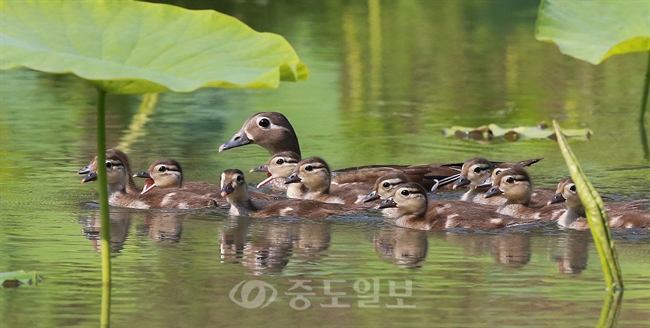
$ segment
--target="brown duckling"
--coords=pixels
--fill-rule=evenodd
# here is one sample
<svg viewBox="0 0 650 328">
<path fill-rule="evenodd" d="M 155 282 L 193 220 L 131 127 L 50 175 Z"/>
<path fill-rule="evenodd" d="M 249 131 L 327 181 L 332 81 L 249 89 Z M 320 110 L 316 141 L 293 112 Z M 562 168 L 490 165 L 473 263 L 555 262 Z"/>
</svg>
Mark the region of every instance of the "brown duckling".
<svg viewBox="0 0 650 328">
<path fill-rule="evenodd" d="M 483 205 L 459 201 L 428 201 L 426 190 L 420 184 L 409 182 L 402 185 L 395 191 L 394 195 L 379 203 L 378 208 L 397 207 L 394 218 L 398 226 L 423 230 L 441 230 L 451 228 L 462 228 L 476 230 L 491 230 L 529 223 L 531 221 L 524 221 L 494 212 L 491 208 Z"/>
<path fill-rule="evenodd" d="M 142 209 L 159 208 L 169 208 L 188 209 L 197 208 L 214 207 L 218 204 L 213 199 L 187 192 L 179 191 L 166 192 L 162 189 L 142 195 L 138 192 L 134 193 L 128 191 L 127 186 L 132 179 L 124 163 L 129 163 L 123 159 L 125 155 L 109 150 L 106 155 L 107 185 L 108 185 L 109 203 L 112 206 Z M 97 164 L 84 178 L 82 182 L 93 181 L 97 179 Z"/>
<path fill-rule="evenodd" d="M 220 194 L 218 186 L 203 182 L 183 182 L 183 173 L 181 165 L 178 161 L 171 159 L 163 159 L 155 162 L 150 166 L 148 170 L 133 175 L 133 177 L 145 178 L 146 180 L 142 192 L 144 194 L 157 187 L 164 189 L 171 188 L 205 195 L 210 193 L 212 198 Z"/>
<path fill-rule="evenodd" d="M 172 159 L 165 159 L 154 162 L 150 167 L 148 171 L 141 172 L 132 176 L 147 179 L 142 192 L 144 194 L 157 187 L 169 191 L 170 189 L 188 192 L 213 199 L 217 202 L 219 206 L 228 206 L 227 201 L 221 195 L 220 187 L 206 182 L 183 182 L 183 173 L 179 162 Z M 278 197 L 260 192 L 256 191 L 250 191 L 250 194 L 253 199 L 268 200 L 273 200 L 278 199 Z"/>
<path fill-rule="evenodd" d="M 470 201 L 482 204 L 500 205 L 506 202 L 505 198 L 499 197 L 484 198 L 483 195 L 489 188 L 491 184 L 478 185 L 490 179 L 492 172 L 496 165 L 499 165 L 499 172 L 505 167 L 510 167 L 513 165 L 528 166 L 543 160 L 539 158 L 512 163 L 507 163 L 493 162 L 481 157 L 476 157 L 465 162 L 462 166 L 460 176 L 453 186 L 453 189 L 469 185 L 469 190 L 460 199 L 464 201 Z"/>
<path fill-rule="evenodd" d="M 494 182 L 499 174 L 511 168 L 518 167 L 522 167 L 525 165 L 520 165 L 516 163 L 500 163 L 495 166 L 489 178 L 476 186 L 485 193 L 488 189 L 494 185 Z M 551 188 L 540 187 L 536 187 L 532 189 L 530 205 L 534 207 L 540 207 L 544 205 L 550 197 L 555 194 L 555 190 Z M 505 204 L 505 198 L 501 195 L 495 195 L 487 199 L 495 199 L 494 203 L 489 204 L 500 205 Z"/>
<path fill-rule="evenodd" d="M 300 182 L 307 188 L 307 192 L 304 194 L 303 199 L 309 199 L 327 203 L 352 204 L 357 203 L 361 203 L 363 199 L 370 191 L 367 185 L 363 184 L 353 184 L 339 187 L 335 189 L 331 189 L 331 173 L 328 165 L 321 157 L 310 157 L 299 162 L 293 173 L 284 182 L 288 184 Z"/>
<path fill-rule="evenodd" d="M 489 198 L 497 195 L 501 195 L 506 198 L 506 202 L 498 208 L 499 213 L 523 219 L 546 221 L 556 220 L 565 211 L 556 205 L 550 206 L 531 204 L 531 197 L 533 192 L 532 183 L 529 175 L 523 167 L 519 166 L 515 166 L 498 174 L 493 186 L 485 193 L 484 197 Z"/>
<path fill-rule="evenodd" d="M 124 167 L 128 177 L 125 182 L 125 189 L 127 193 L 132 194 L 138 194 L 141 192 L 131 177 L 131 170 L 129 162 L 128 157 L 125 153 L 119 150 L 114 148 L 109 148 L 106 153 L 107 160 L 109 156 L 119 158 Z M 85 174 L 84 178 L 82 178 L 81 183 L 87 183 L 85 182 L 95 181 L 97 178 L 96 174 L 97 162 L 97 156 L 95 156 L 93 160 L 85 167 L 78 171 L 78 174 Z"/>
<path fill-rule="evenodd" d="M 290 199 L 273 202 L 265 206 L 262 204 L 256 204 L 251 200 L 247 190 L 243 172 L 237 169 L 228 169 L 222 173 L 221 178 L 222 194 L 231 205 L 230 212 L 231 215 L 240 215 L 251 216 L 256 218 L 273 217 L 281 217 L 285 216 L 296 217 L 320 219 L 330 216 L 341 215 L 352 215 L 357 214 L 363 209 L 357 206 L 336 204 L 330 204 L 309 200 L 304 200 Z"/>
<path fill-rule="evenodd" d="M 250 144 L 257 144 L 269 151 L 271 156 L 283 151 L 291 151 L 301 156 L 300 148 L 297 135 L 289 121 L 283 114 L 276 112 L 262 112 L 255 114 L 245 121 L 241 129 L 227 142 L 220 146 L 219 152 L 230 149 Z M 341 185 L 349 183 L 366 183 L 372 185 L 380 177 L 393 170 L 398 169 L 409 175 L 414 175 L 411 179 L 415 181 L 423 179 L 421 183 L 433 185 L 434 181 L 422 178 L 426 175 L 444 177 L 454 176 L 458 174 L 458 169 L 436 164 L 428 164 L 424 165 L 374 165 L 354 167 L 331 172 L 331 185 Z"/>
<path fill-rule="evenodd" d="M 308 189 L 300 182 L 285 184 L 285 179 L 291 175 L 300 161 L 300 156 L 294 152 L 288 151 L 283 151 L 271 156 L 267 164 L 253 168 L 250 172 L 268 172 L 268 177 L 258 184 L 256 188 L 260 188 L 270 183 L 274 189 L 286 190 L 286 194 L 287 198 L 296 199 L 302 199 Z"/>
<path fill-rule="evenodd" d="M 586 230 L 590 228 L 586 218 L 585 210 L 577 192 L 575 184 L 571 178 L 566 178 L 559 182 L 557 189 L 557 193 L 548 201 L 548 205 L 566 202 L 567 211 L 558 218 L 558 226 L 571 229 L 582 230 Z M 616 203 L 610 202 L 604 203 L 608 218 L 610 228 L 650 228 L 650 212 L 643 209 L 643 205 L 648 202 L 647 200 L 624 203 Z"/>
</svg>

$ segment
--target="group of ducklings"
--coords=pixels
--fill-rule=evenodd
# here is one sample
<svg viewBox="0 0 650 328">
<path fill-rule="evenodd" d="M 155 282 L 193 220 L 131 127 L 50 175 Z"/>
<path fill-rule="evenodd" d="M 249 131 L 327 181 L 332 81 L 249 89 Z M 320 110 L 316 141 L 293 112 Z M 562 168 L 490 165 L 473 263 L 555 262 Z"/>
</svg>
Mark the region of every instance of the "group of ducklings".
<svg viewBox="0 0 650 328">
<path fill-rule="evenodd" d="M 242 171 L 238 169 L 227 169 L 222 173 L 220 186 L 202 182 L 183 182 L 182 169 L 177 161 L 169 159 L 154 162 L 147 171 L 132 174 L 126 154 L 116 149 L 109 149 L 106 154 L 107 179 L 110 205 L 142 209 L 159 208 L 176 208 L 185 209 L 229 206 L 230 214 L 250 216 L 255 218 L 288 216 L 292 217 L 315 218 L 357 214 L 372 207 L 380 209 L 385 217 L 395 220 L 396 225 L 420 230 L 439 230 L 449 228 L 462 228 L 476 230 L 490 230 L 519 225 L 556 221 L 560 227 L 575 229 L 588 229 L 584 209 L 572 180 L 568 178 L 561 181 L 556 190 L 532 187 L 531 179 L 524 167 L 536 163 L 539 159 L 507 163 L 492 162 L 482 158 L 475 158 L 463 163 L 449 164 L 397 165 L 375 165 L 354 167 L 333 171 L 321 157 L 302 158 L 297 136 L 291 124 L 283 114 L 275 112 L 263 112 L 252 115 L 234 136 L 219 148 L 219 152 L 250 144 L 257 144 L 267 149 L 271 156 L 267 164 L 249 170 L 253 172 L 266 172 L 269 176 L 258 184 L 257 189 L 269 184 L 273 190 L 282 190 L 282 195 L 250 190 Z M 611 228 L 650 228 L 650 212 L 645 208 L 647 200 L 624 203 L 606 203 Z M 429 200 L 427 190 L 455 189 L 469 185 L 469 190 L 458 200 Z M 78 173 L 86 175 L 81 182 L 96 181 L 98 164 L 96 158 Z M 146 178 L 142 190 L 136 186 L 132 177 Z"/>
</svg>

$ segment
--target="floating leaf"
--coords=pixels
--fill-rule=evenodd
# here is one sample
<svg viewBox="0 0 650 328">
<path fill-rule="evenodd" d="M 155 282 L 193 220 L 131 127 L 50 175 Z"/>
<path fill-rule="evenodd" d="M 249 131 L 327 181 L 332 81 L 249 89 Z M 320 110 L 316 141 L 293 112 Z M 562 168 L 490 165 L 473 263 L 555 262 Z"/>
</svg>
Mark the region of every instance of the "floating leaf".
<svg viewBox="0 0 650 328">
<path fill-rule="evenodd" d="M 589 1 L 543 0 L 540 5 L 536 27 L 536 38 L 541 41 L 547 41 L 556 43 L 562 53 L 594 64 L 598 64 L 612 55 L 650 50 L 650 12 L 647 1 Z"/>
<path fill-rule="evenodd" d="M 443 134 L 447 136 L 453 136 L 459 139 L 466 139 L 487 142 L 496 137 L 510 142 L 527 139 L 550 139 L 555 140 L 555 131 L 547 129 L 545 123 L 541 123 L 536 127 L 527 127 L 505 128 L 500 127 L 496 124 L 492 124 L 481 126 L 474 128 L 470 127 L 454 126 L 443 130 Z M 578 138 L 588 140 L 593 133 L 590 129 L 563 129 L 562 131 L 566 137 Z"/>
<path fill-rule="evenodd" d="M 560 125 L 553 121 L 558 143 L 574 183 L 581 201 L 585 209 L 587 219 L 599 256 L 601 264 L 609 290 L 613 290 L 618 288 L 622 289 L 623 285 L 622 276 L 618 262 L 614 241 L 612 237 L 604 204 L 599 194 L 589 181 L 563 135 L 560 131 Z"/>
<path fill-rule="evenodd" d="M 71 73 L 91 81 L 99 88 L 110 93 L 131 94 L 169 91 L 188 92 L 204 87 L 277 87 L 280 80 L 287 81 L 307 80 L 308 71 L 288 42 L 281 36 L 270 33 L 258 33 L 235 18 L 211 10 L 193 11 L 174 6 L 132 1 L 29 1 L 0 1 L 0 69 L 23 67 L 51 73 Z"/>
<path fill-rule="evenodd" d="M 28 286 L 37 284 L 40 280 L 40 279 L 35 272 L 26 272 L 23 270 L 18 271 L 8 272 L 0 272 L 0 282 L 2 282 L 2 287 L 7 288 L 11 287 Z"/>
</svg>

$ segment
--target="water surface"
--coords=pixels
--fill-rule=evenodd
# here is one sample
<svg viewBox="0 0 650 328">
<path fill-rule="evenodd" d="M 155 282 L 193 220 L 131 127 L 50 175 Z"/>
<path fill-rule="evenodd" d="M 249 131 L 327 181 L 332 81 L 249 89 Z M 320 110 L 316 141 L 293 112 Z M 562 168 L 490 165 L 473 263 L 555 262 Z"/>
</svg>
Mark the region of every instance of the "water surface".
<svg viewBox="0 0 650 328">
<path fill-rule="evenodd" d="M 644 159 L 636 124 L 646 54 L 615 56 L 597 67 L 559 54 L 556 46 L 533 39 L 536 1 L 369 1 L 225 1 L 215 5 L 210 1 L 183 1 L 176 4 L 193 9 L 216 9 L 239 18 L 257 30 L 279 33 L 285 36 L 311 70 L 309 82 L 282 85 L 278 90 L 202 90 L 189 94 L 162 94 L 153 114 L 138 126 L 139 96 L 109 96 L 107 108 L 108 147 L 120 147 L 130 155 L 133 171 L 143 170 L 159 158 L 174 158 L 182 162 L 187 181 L 217 182 L 222 170 L 236 167 L 245 171 L 266 161 L 269 154 L 257 145 L 217 153 L 218 146 L 230 138 L 250 115 L 259 111 L 281 111 L 290 119 L 299 136 L 304 156 L 322 155 L 334 168 L 383 163 L 459 162 L 479 155 L 502 161 L 545 157 L 530 170 L 535 185 L 551 187 L 568 174 L 556 143 L 544 140 L 509 143 L 498 140 L 488 144 L 445 138 L 441 129 L 454 125 L 477 126 L 493 122 L 505 126 L 531 126 L 557 119 L 564 128 L 588 127 L 595 132 L 591 140 L 570 142 L 595 186 L 606 196 L 621 200 L 650 198 L 650 163 Z M 446 231 L 430 233 L 399 228 L 373 214 L 324 220 L 231 218 L 223 211 L 146 211 L 112 208 L 113 292 L 112 322 L 115 327 L 281 326 L 445 326 L 596 326 L 605 298 L 604 283 L 596 251 L 589 232 L 565 231 L 553 226 L 495 232 Z M 1 290 L 0 324 L 4 327 L 98 326 L 101 300 L 97 208 L 86 204 L 96 198 L 96 184 L 81 185 L 75 171 L 87 164 L 95 152 L 95 90 L 78 78 L 16 70 L 0 72 L 0 272 L 24 269 L 38 272 L 44 279 L 37 287 Z M 650 242 L 646 231 L 614 232 L 626 286 L 618 323 L 625 326 L 650 326 Z M 277 298 L 264 308 L 247 309 L 234 303 L 228 294 L 239 282 L 256 280 L 276 288 Z M 306 310 L 292 309 L 292 298 L 295 291 L 311 293 Z M 388 308 L 398 303 L 399 288 L 391 292 L 391 281 L 397 288 L 411 281 L 411 295 L 402 297 L 405 308 Z M 328 308 L 334 292 L 347 307 Z M 250 183 L 264 179 L 260 174 L 247 174 Z M 297 279 L 312 290 L 294 286 Z"/>
</svg>

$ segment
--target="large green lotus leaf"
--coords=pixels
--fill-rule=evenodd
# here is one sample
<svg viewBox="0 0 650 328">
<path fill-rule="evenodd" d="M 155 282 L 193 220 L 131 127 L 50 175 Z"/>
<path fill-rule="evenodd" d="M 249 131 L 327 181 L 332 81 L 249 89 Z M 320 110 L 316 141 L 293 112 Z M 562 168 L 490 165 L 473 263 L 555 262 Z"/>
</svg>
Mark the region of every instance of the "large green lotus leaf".
<svg viewBox="0 0 650 328">
<path fill-rule="evenodd" d="M 587 61 L 593 64 L 598 64 L 612 55 L 650 50 L 650 2 L 646 0 L 629 0 L 607 1 L 583 0 L 578 1 L 556 0 L 542 0 L 539 10 L 536 25 L 536 39 L 543 41 L 555 42 L 562 53 Z"/>
<path fill-rule="evenodd" d="M 90 81 L 107 92 L 127 94 L 168 91 L 189 92 L 202 87 L 277 87 L 280 81 L 307 80 L 308 71 L 288 42 L 281 36 L 269 33 L 258 33 L 235 18 L 210 10 L 192 11 L 174 6 L 130 1 L 37 1 L 0 1 L 0 69 L 23 67 L 51 73 L 72 73 Z"/>
</svg>

